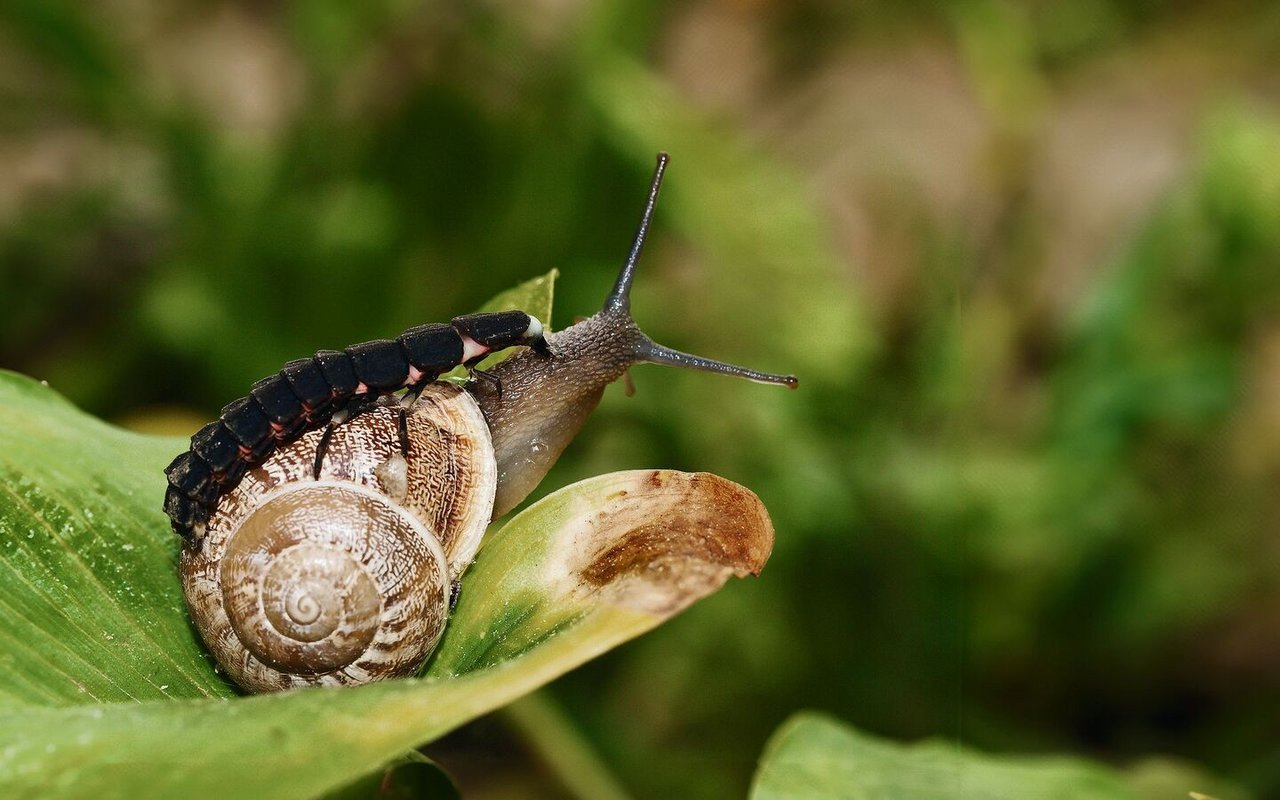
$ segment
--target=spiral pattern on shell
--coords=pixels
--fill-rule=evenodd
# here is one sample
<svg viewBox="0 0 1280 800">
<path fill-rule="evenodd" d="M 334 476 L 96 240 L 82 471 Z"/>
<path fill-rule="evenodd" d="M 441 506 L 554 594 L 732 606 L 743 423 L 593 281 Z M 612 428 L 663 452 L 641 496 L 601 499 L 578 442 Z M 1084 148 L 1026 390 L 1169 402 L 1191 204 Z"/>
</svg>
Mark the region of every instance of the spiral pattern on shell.
<svg viewBox="0 0 1280 800">
<path fill-rule="evenodd" d="M 403 459 L 399 445 L 399 408 L 388 402 L 334 429 L 318 480 L 312 473 L 321 431 L 314 431 L 272 455 L 220 500 L 200 550 L 183 549 L 180 570 L 193 621 L 220 666 L 239 685 L 257 692 L 309 685 L 343 685 L 414 674 L 433 651 L 447 621 L 451 584 L 471 562 L 492 512 L 497 467 L 484 417 L 469 395 L 446 383 L 431 385 L 408 412 L 409 455 Z"/>
<path fill-rule="evenodd" d="M 359 486 L 330 482 L 289 485 L 256 508 L 228 543 L 221 565 L 223 601 L 230 623 L 247 650 L 264 664 L 285 674 L 317 675 L 347 668 L 353 675 L 412 672 L 432 649 L 443 630 L 447 612 L 448 578 L 444 554 L 432 533 L 386 497 Z"/>
</svg>

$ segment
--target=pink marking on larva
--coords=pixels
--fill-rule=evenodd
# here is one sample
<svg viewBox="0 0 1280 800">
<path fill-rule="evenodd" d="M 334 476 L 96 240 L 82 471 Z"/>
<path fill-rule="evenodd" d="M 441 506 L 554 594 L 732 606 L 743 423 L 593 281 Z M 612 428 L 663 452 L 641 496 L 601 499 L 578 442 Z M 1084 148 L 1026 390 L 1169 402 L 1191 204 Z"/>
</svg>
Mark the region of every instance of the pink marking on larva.
<svg viewBox="0 0 1280 800">
<path fill-rule="evenodd" d="M 423 378 L 425 374 L 413 365 L 410 365 L 408 375 L 405 381 L 405 385 L 408 386 L 416 384 Z"/>
<path fill-rule="evenodd" d="M 252 453 L 251 449 L 246 446 L 242 444 L 238 446 L 238 451 L 240 458 L 247 461 L 251 457 Z"/>
<path fill-rule="evenodd" d="M 279 434 L 285 427 L 279 423 L 272 421 L 270 424 L 274 434 Z"/>
<path fill-rule="evenodd" d="M 354 394 L 358 395 L 368 393 L 369 388 L 364 382 L 360 382 L 355 389 Z"/>
<path fill-rule="evenodd" d="M 476 358 L 486 355 L 492 348 L 478 342 L 464 334 L 459 334 L 464 346 L 463 349 L 462 362 L 469 362 Z"/>
</svg>

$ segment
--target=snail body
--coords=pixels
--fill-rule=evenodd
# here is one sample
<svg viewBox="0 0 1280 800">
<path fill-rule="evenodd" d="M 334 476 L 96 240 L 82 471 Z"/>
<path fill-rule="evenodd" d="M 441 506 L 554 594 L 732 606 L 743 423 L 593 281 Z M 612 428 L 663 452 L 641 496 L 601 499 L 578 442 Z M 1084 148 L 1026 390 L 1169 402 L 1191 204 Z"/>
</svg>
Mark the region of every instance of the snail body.
<svg viewBox="0 0 1280 800">
<path fill-rule="evenodd" d="M 650 340 L 629 316 L 629 293 L 668 158 L 660 153 L 639 229 L 617 280 L 600 313 L 556 333 L 522 312 L 473 315 L 442 325 L 413 328 L 397 340 L 380 340 L 346 349 L 344 359 L 326 355 L 290 363 L 192 438 L 192 449 L 170 464 L 165 510 L 183 542 L 179 568 L 194 623 L 222 669 L 247 690 L 263 691 L 310 685 L 344 685 L 416 673 L 443 633 L 456 583 L 474 558 L 487 523 L 518 505 L 540 481 L 600 401 L 605 387 L 637 363 L 660 363 L 795 387 L 795 377 L 764 373 L 671 350 Z M 434 379 L 456 363 L 472 365 L 491 350 L 523 345 L 521 350 L 462 387 Z M 355 373 L 305 390 L 288 377 L 320 373 L 325 358 Z M 240 424 L 250 416 L 267 418 L 250 433 Z M 399 400 L 390 393 L 404 386 L 410 390 Z M 422 345 L 425 330 L 435 344 Z"/>
</svg>

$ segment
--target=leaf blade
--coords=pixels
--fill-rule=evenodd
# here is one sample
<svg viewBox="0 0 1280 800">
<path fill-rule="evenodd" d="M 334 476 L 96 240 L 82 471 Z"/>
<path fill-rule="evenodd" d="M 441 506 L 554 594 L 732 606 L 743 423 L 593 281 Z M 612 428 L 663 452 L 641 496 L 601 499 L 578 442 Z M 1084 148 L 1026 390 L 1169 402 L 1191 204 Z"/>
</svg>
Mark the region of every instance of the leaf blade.
<svg viewBox="0 0 1280 800">
<path fill-rule="evenodd" d="M 231 690 L 214 674 L 185 618 L 185 604 L 173 574 L 177 545 L 159 508 L 163 489 L 158 468 L 182 446 L 174 440 L 140 436 L 116 429 L 81 413 L 47 387 L 12 373 L 0 373 L 0 606 L 6 617 L 0 636 L 22 644 L 0 654 L 0 694 L 15 701 L 67 703 L 138 700 L 188 696 L 227 696 Z M 35 662 L 43 662 L 43 670 L 31 670 Z"/>
<path fill-rule="evenodd" d="M 810 800 L 826 798 L 914 798 L 1012 800 L 1031 797 L 1055 800 L 1140 800 L 1205 788 L 1224 797 L 1243 797 L 1239 789 L 1188 768 L 1174 769 L 1161 764 L 1157 782 L 1147 777 L 1152 770 L 1143 766 L 1128 774 L 1087 759 L 1065 756 L 990 755 L 935 739 L 906 745 L 874 737 L 826 715 L 801 711 L 779 726 L 766 745 L 751 789 L 750 800 Z"/>
<path fill-rule="evenodd" d="M 402 753 L 521 696 L 624 641 L 654 627 L 738 573 L 758 571 L 768 554 L 773 531 L 757 498 L 747 490 L 713 476 L 647 470 L 601 476 L 561 490 L 516 516 L 485 548 L 459 604 L 459 630 L 443 645 L 427 679 L 392 681 L 347 689 L 312 689 L 232 700 L 212 699 L 54 708 L 24 707 L 0 715 L 0 790 L 44 796 L 161 797 L 200 792 L 271 798 L 309 797 L 345 784 Z M 581 569 L 599 561 L 592 554 L 619 553 L 618 545 L 636 541 L 633 508 L 648 493 L 664 494 L 669 507 L 723 509 L 726 501 L 747 505 L 734 519 L 749 521 L 752 545 L 718 561 L 717 580 L 683 583 L 673 574 L 678 558 L 703 559 L 708 548 L 659 550 L 647 539 L 606 582 L 596 578 L 587 591 L 573 581 L 545 581 L 545 576 L 588 575 Z M 487 615 L 496 592 L 523 585 L 526 595 L 541 595 L 540 614 L 516 614 L 517 624 L 502 627 Z M 497 649 L 470 648 L 464 640 L 482 630 L 502 637 Z M 636 591 L 635 581 L 660 583 L 658 595 Z"/>
</svg>

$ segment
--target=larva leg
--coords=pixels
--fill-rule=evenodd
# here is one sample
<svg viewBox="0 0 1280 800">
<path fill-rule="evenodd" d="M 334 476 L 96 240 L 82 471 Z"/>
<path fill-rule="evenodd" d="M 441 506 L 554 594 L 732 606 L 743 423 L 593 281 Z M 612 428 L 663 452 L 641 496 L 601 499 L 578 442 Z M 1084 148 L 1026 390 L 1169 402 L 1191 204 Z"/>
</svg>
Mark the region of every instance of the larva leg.
<svg viewBox="0 0 1280 800">
<path fill-rule="evenodd" d="M 398 412 L 398 422 L 399 442 L 401 455 L 407 459 L 409 453 L 410 443 L 407 424 L 407 410 L 402 405 Z"/>
<path fill-rule="evenodd" d="M 313 466 L 313 477 L 318 480 L 322 470 L 324 458 L 332 436 L 336 428 L 362 413 L 366 412 L 376 406 L 378 399 L 377 395 L 356 395 L 347 407 L 333 413 L 332 417 L 324 432 L 316 449 L 316 455 Z"/>
<path fill-rule="evenodd" d="M 317 446 L 313 467 L 313 479 L 319 480 L 325 455 L 333 433 L 338 423 L 332 421 L 325 429 Z"/>
</svg>

